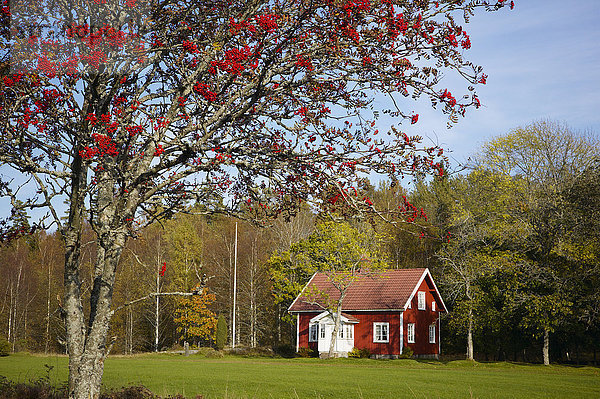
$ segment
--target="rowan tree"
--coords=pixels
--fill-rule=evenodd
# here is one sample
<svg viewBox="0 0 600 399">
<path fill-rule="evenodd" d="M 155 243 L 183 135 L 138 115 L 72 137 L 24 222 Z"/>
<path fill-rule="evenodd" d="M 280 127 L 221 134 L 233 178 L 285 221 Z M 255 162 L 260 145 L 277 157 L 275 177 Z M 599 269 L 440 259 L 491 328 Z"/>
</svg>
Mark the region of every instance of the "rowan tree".
<svg viewBox="0 0 600 399">
<path fill-rule="evenodd" d="M 358 194 L 357 188 L 367 172 L 399 176 L 422 172 L 443 173 L 439 149 L 421 147 L 418 137 L 409 137 L 398 129 L 380 133 L 370 106 L 373 95 L 385 94 L 393 99 L 389 113 L 400 121 L 419 122 L 402 98 L 426 96 L 453 120 L 481 104 L 472 86 L 487 79 L 482 70 L 462 57 L 472 43 L 457 18 L 469 18 L 478 7 L 494 11 L 508 4 L 503 0 L 489 4 L 485 1 L 323 0 L 184 1 L 174 0 L 137 0 L 115 1 L 94 0 L 25 2 L 4 0 L 1 12 L 1 124 L 0 163 L 11 172 L 1 182 L 2 195 L 11 200 L 15 216 L 4 221 L 2 238 L 6 239 L 25 233 L 28 228 L 18 222 L 24 209 L 48 208 L 47 221 L 58 228 L 65 242 L 64 306 L 69 352 L 69 397 L 98 397 L 101 383 L 117 265 L 126 242 L 139 226 L 172 215 L 196 200 L 207 212 L 247 210 L 246 217 L 291 214 L 302 201 L 341 201 L 359 211 L 371 211 L 371 200 Z M 83 312 L 79 263 L 82 227 L 87 219 L 98 240 L 89 315 Z M 441 76 L 448 71 L 462 75 L 470 87 L 464 96 L 441 85 Z M 62 205 L 66 200 L 68 217 L 62 218 Z"/>
</svg>

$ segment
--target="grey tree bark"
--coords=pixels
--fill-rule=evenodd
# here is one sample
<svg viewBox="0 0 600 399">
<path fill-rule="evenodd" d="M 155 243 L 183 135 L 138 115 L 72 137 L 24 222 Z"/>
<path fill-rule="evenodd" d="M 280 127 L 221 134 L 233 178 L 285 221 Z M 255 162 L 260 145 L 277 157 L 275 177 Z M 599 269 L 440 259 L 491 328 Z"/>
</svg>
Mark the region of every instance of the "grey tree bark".
<svg viewBox="0 0 600 399">
<path fill-rule="evenodd" d="M 549 353 L 549 331 L 546 327 L 546 329 L 544 329 L 543 346 L 543 359 L 544 365 L 548 365 L 550 364 Z"/>
</svg>

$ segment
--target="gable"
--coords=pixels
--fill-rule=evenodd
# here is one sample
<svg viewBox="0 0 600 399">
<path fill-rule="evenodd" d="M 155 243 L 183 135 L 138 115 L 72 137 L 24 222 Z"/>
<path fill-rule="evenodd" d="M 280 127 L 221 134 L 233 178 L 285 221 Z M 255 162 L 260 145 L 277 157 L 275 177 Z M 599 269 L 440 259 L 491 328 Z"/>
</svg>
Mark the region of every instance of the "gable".
<svg viewBox="0 0 600 399">
<path fill-rule="evenodd" d="M 387 270 L 374 274 L 365 274 L 350 286 L 344 299 L 342 307 L 344 311 L 361 310 L 378 310 L 397 311 L 404 310 L 409 301 L 425 278 L 429 278 L 441 305 L 443 304 L 428 269 L 421 268 L 419 269 L 401 269 Z M 330 283 L 327 276 L 321 273 L 316 273 L 290 307 L 289 312 L 321 311 L 325 308 L 319 305 L 318 298 L 307 298 L 302 295 L 310 286 L 310 290 L 315 289 L 336 301 L 340 295 L 339 291 Z"/>
<path fill-rule="evenodd" d="M 422 280 L 416 285 L 414 291 L 408 299 L 406 305 L 407 308 L 417 308 L 416 297 L 418 291 L 424 291 L 430 293 L 436 303 L 436 307 L 437 311 L 447 312 L 447 311 L 444 303 L 431 275 L 427 269 L 427 273 L 424 273 Z"/>
</svg>

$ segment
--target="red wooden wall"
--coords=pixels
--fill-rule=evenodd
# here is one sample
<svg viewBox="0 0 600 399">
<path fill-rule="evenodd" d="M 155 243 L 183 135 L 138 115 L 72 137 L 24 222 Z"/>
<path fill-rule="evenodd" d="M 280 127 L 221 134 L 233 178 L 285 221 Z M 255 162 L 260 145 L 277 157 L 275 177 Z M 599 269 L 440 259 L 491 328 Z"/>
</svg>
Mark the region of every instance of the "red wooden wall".
<svg viewBox="0 0 600 399">
<path fill-rule="evenodd" d="M 315 350 L 317 349 L 317 342 L 308 342 L 309 334 L 309 323 L 311 319 L 321 313 L 299 313 L 299 318 L 298 322 L 299 324 L 299 328 L 298 347 L 300 348 L 305 347 L 309 347 Z"/>
<path fill-rule="evenodd" d="M 434 296 L 435 290 L 429 278 L 425 278 L 417 291 L 425 291 L 425 298 L 426 310 L 418 310 L 418 294 L 415 294 L 411 302 L 411 308 L 404 311 L 404 341 L 405 345 L 411 348 L 415 354 L 439 354 L 439 342 L 440 334 L 438 321 L 441 305 Z M 415 323 L 415 343 L 407 343 L 407 323 Z M 429 326 L 435 322 L 436 330 L 436 342 L 429 344 Z M 436 300 L 436 311 L 432 312 L 432 302 Z"/>
<path fill-rule="evenodd" d="M 354 346 L 360 349 L 368 349 L 372 354 L 387 355 L 395 355 L 400 354 L 400 316 L 401 312 L 397 311 L 395 312 L 347 312 L 361 322 L 354 326 Z M 374 331 L 373 322 L 389 322 L 389 343 L 377 343 L 373 342 L 373 337 Z"/>
</svg>

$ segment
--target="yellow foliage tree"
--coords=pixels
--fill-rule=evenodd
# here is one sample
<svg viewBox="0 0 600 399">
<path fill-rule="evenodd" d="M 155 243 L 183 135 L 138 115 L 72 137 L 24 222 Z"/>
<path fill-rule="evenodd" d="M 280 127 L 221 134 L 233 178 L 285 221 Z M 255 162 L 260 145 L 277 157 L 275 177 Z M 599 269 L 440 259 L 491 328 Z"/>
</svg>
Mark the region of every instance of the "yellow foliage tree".
<svg viewBox="0 0 600 399">
<path fill-rule="evenodd" d="M 182 297 L 177 300 L 177 306 L 174 313 L 174 322 L 177 326 L 177 331 L 180 335 L 180 340 L 213 340 L 217 321 L 216 314 L 207 307 L 214 302 L 216 298 L 214 294 L 208 292 L 208 289 L 203 289 L 200 294 L 189 297 Z"/>
</svg>

